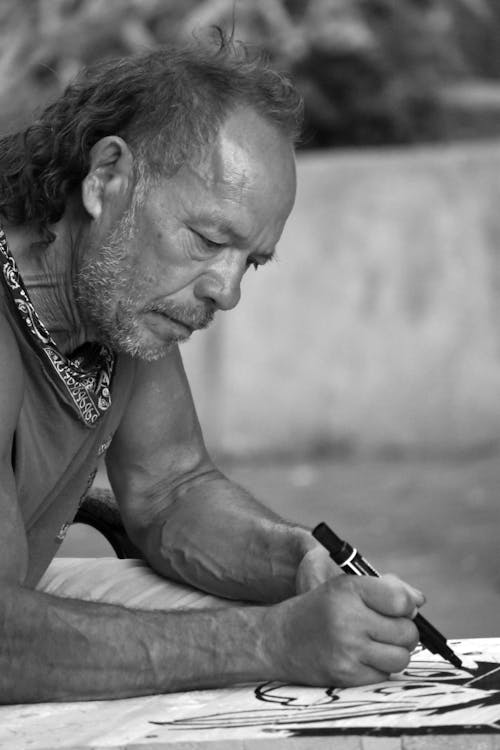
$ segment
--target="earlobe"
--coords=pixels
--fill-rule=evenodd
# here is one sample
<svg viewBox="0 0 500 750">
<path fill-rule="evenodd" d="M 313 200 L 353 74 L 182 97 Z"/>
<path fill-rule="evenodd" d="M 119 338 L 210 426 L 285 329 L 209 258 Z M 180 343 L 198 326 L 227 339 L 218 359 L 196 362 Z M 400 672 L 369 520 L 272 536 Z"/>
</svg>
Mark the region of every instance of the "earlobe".
<svg viewBox="0 0 500 750">
<path fill-rule="evenodd" d="M 85 208 L 92 218 L 96 220 L 100 218 L 105 202 L 114 202 L 123 198 L 127 198 L 132 186 L 133 162 L 133 155 L 126 142 L 120 136 L 106 136 L 98 141 L 91 149 L 89 171 L 82 183 L 82 201 Z"/>
<path fill-rule="evenodd" d="M 86 210 L 95 221 L 100 218 L 102 211 L 102 187 L 98 178 L 95 174 L 88 174 L 85 178 L 82 184 L 82 201 Z"/>
</svg>

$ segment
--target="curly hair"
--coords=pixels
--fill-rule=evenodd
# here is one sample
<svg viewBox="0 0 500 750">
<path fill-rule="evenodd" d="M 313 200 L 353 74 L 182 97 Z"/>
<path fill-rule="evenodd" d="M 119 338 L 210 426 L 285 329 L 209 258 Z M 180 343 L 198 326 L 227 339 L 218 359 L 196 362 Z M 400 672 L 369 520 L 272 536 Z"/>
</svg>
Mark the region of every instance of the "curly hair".
<svg viewBox="0 0 500 750">
<path fill-rule="evenodd" d="M 48 227 L 62 218 L 68 197 L 81 183 L 88 171 L 90 150 L 99 139 L 108 135 L 118 135 L 125 139 L 134 154 L 136 174 L 145 173 L 152 178 L 173 173 L 186 161 L 195 158 L 214 137 L 227 115 L 238 106 L 251 106 L 295 143 L 299 135 L 302 121 L 302 99 L 289 79 L 276 71 L 259 55 L 252 54 L 245 45 L 228 40 L 221 32 L 217 47 L 195 44 L 157 49 L 135 56 L 100 62 L 82 71 L 57 100 L 50 104 L 26 130 L 0 138 L 0 214 L 12 224 L 34 223 L 49 242 L 55 237 Z"/>
</svg>

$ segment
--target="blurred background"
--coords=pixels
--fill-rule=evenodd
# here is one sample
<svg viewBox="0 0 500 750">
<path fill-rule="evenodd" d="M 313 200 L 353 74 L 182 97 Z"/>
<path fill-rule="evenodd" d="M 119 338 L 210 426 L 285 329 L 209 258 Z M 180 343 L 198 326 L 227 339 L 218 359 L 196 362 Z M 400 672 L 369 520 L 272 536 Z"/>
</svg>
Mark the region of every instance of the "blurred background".
<svg viewBox="0 0 500 750">
<path fill-rule="evenodd" d="M 284 515 L 311 526 L 324 519 L 365 551 L 379 569 L 395 571 L 427 591 L 434 622 L 453 636 L 500 635 L 500 569 L 498 507 L 500 467 L 500 6 L 496 0 L 45 0 L 0 0 L 0 127 L 5 131 L 23 126 L 32 111 L 57 95 L 83 65 L 205 33 L 213 24 L 235 30 L 235 37 L 263 49 L 275 66 L 291 75 L 305 99 L 305 128 L 298 152 L 299 187 L 296 206 L 278 248 L 278 263 L 247 278 L 240 306 L 182 348 L 207 444 L 221 467 Z M 61 554 L 108 554 L 101 541 L 75 527 Z"/>
</svg>

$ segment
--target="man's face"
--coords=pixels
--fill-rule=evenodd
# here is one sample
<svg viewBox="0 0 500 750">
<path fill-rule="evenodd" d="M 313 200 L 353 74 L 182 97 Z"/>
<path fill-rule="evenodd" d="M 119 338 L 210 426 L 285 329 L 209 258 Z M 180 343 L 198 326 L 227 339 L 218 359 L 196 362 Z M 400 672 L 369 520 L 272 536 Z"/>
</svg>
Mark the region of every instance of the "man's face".
<svg viewBox="0 0 500 750">
<path fill-rule="evenodd" d="M 76 282 L 78 299 L 83 317 L 112 348 L 149 360 L 164 356 L 172 345 L 189 337 L 193 331 L 207 326 L 217 310 L 229 310 L 239 302 L 241 279 L 250 266 L 262 266 L 271 259 L 295 198 L 295 166 L 292 146 L 286 138 L 251 110 L 242 109 L 229 116 L 215 141 L 199 163 L 184 165 L 173 177 L 165 179 L 148 190 L 142 205 L 126 210 L 105 237 L 94 236 L 85 252 Z"/>
</svg>

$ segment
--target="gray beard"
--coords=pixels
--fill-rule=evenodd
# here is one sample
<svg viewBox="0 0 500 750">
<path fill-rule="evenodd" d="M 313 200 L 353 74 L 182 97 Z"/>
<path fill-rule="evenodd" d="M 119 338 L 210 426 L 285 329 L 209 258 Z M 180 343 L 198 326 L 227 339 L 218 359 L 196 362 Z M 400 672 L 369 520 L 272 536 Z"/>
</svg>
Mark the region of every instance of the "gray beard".
<svg viewBox="0 0 500 750">
<path fill-rule="evenodd" d="M 127 248 L 134 241 L 134 229 L 132 225 L 132 212 L 128 211 L 110 234 L 109 241 L 96 252 L 90 249 L 75 279 L 75 296 L 83 321 L 95 334 L 100 343 L 107 344 L 113 351 L 126 353 L 133 357 L 151 361 L 164 357 L 175 345 L 189 337 L 173 334 L 169 339 L 158 341 L 146 334 L 140 322 L 141 313 L 159 312 L 185 323 L 193 328 L 200 329 L 210 325 L 215 311 L 207 308 L 200 312 L 167 300 L 143 304 L 145 291 L 149 291 L 141 275 L 141 267 L 132 263 Z"/>
</svg>

